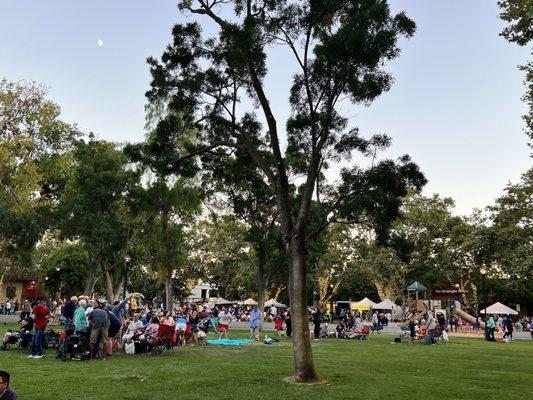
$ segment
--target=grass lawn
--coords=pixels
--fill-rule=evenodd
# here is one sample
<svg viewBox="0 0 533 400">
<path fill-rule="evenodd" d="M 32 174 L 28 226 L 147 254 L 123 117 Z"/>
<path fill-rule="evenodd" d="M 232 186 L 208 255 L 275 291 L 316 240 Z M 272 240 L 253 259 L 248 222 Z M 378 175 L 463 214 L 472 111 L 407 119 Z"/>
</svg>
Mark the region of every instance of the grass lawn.
<svg viewBox="0 0 533 400">
<path fill-rule="evenodd" d="M 217 346 L 180 348 L 157 357 L 116 355 L 105 361 L 79 362 L 75 361 L 63 362 L 55 359 L 55 353 L 52 349 L 40 360 L 27 359 L 26 354 L 12 350 L 0 353 L 0 369 L 8 370 L 12 375 L 12 386 L 23 400 L 66 399 L 70 400 L 109 399 L 145 400 L 150 399 L 250 399 L 254 400 L 299 399 L 462 399 L 495 398 L 518 399 L 530 398 L 533 393 L 533 342 L 517 341 L 506 345 L 474 339 L 454 339 L 446 344 L 434 346 L 399 344 L 391 344 L 392 336 L 374 335 L 367 341 L 323 340 L 312 344 L 318 372 L 327 383 L 319 385 L 292 385 L 283 381 L 292 373 L 292 354 L 290 342 L 286 339 L 276 345 L 253 344 L 236 347 L 221 347 Z M 245 332 L 230 331 L 230 338 L 245 337 Z"/>
</svg>

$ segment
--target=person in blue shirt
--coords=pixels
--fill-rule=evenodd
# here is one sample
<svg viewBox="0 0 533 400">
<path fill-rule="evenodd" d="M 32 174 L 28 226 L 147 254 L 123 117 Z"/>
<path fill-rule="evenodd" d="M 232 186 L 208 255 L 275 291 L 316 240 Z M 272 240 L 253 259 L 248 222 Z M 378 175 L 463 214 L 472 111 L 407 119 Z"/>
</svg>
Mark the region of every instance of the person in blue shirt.
<svg viewBox="0 0 533 400">
<path fill-rule="evenodd" d="M 262 314 L 257 305 L 256 305 L 250 313 L 249 319 L 250 337 L 251 339 L 255 340 L 259 340 L 259 328 L 261 317 L 262 319 Z"/>
<path fill-rule="evenodd" d="M 88 323 L 85 311 L 87 304 L 86 300 L 83 299 L 79 301 L 77 308 L 76 308 L 73 317 L 74 315 L 74 322 L 75 330 L 81 332 L 85 332 L 87 331 Z"/>
</svg>

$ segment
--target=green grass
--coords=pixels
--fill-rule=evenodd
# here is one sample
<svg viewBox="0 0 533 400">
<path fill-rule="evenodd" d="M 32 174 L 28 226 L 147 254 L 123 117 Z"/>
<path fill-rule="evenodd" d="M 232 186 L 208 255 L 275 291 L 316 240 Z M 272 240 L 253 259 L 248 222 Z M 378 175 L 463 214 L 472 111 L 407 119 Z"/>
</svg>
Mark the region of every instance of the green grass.
<svg viewBox="0 0 533 400">
<path fill-rule="evenodd" d="M 227 399 L 347 399 L 463 399 L 492 398 L 520 399 L 532 397 L 533 391 L 533 342 L 517 341 L 506 345 L 474 339 L 455 339 L 443 345 L 434 346 L 399 344 L 391 344 L 392 336 L 374 335 L 367 341 L 324 340 L 312 344 L 319 375 L 328 383 L 312 386 L 292 385 L 282 380 L 292 374 L 292 351 L 288 339 L 272 346 L 259 343 L 232 348 L 215 346 L 180 348 L 157 357 L 116 355 L 105 361 L 77 362 L 62 362 L 55 359 L 53 351 L 49 350 L 45 358 L 40 360 L 27 359 L 26 355 L 13 350 L 0 353 L 0 369 L 5 369 L 12 373 L 12 385 L 22 399 L 38 400 L 63 398 L 68 400 L 111 399 Z M 245 337 L 245 332 L 230 331 L 230 337 Z"/>
</svg>

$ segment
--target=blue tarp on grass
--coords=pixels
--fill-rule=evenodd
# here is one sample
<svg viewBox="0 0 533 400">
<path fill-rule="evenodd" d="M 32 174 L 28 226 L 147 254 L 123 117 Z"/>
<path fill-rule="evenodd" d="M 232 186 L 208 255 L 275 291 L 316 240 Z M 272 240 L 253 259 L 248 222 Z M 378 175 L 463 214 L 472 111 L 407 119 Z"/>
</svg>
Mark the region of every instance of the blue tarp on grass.
<svg viewBox="0 0 533 400">
<path fill-rule="evenodd" d="M 207 341 L 209 345 L 213 345 L 234 346 L 238 346 L 242 344 L 246 344 L 254 341 L 250 339 L 219 339 L 221 340 L 215 339 L 211 339 Z"/>
</svg>

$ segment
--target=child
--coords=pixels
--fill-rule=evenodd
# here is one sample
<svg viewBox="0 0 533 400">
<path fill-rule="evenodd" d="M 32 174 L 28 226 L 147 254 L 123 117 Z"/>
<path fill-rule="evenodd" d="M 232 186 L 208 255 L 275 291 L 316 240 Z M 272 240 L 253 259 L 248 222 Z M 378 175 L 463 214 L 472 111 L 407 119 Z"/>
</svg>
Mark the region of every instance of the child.
<svg viewBox="0 0 533 400">
<path fill-rule="evenodd" d="M 283 335 L 283 322 L 279 314 L 277 314 L 274 320 L 275 329 L 279 337 Z"/>
</svg>

